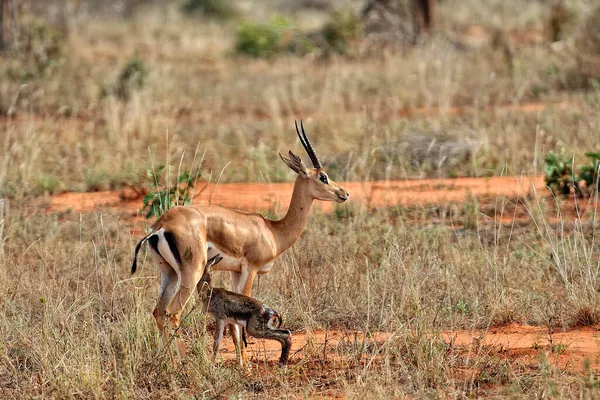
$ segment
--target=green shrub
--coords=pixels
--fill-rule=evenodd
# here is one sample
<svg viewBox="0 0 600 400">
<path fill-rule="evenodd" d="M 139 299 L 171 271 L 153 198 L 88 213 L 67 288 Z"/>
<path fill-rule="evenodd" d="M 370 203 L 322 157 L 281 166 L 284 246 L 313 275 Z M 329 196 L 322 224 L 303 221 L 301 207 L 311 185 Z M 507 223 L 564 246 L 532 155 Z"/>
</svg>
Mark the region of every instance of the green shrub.
<svg viewBox="0 0 600 400">
<path fill-rule="evenodd" d="M 283 50 L 282 39 L 286 31 L 291 32 L 290 26 L 288 21 L 282 18 L 275 18 L 267 23 L 262 23 L 254 21 L 246 21 L 239 25 L 236 30 L 236 52 L 257 58 L 270 56 L 275 53 Z"/>
<path fill-rule="evenodd" d="M 571 189 L 580 196 L 588 196 L 592 195 L 594 191 L 598 191 L 598 170 L 600 166 L 600 153 L 594 152 L 589 152 L 585 154 L 590 160 L 589 164 L 577 166 L 579 171 L 576 180 L 572 165 L 573 165 L 574 156 L 568 156 L 562 151 L 558 154 L 552 152 L 547 155 L 545 159 L 545 181 L 547 186 L 556 194 L 567 195 L 571 193 Z"/>
<path fill-rule="evenodd" d="M 551 152 L 545 157 L 545 183 L 555 194 L 568 195 L 573 187 L 577 192 L 579 190 L 577 181 L 575 179 L 572 168 L 574 156 L 565 155 L 564 150 L 559 154 Z"/>
<path fill-rule="evenodd" d="M 342 54 L 347 54 L 349 47 L 351 41 L 358 38 L 362 32 L 362 23 L 356 14 L 350 11 L 348 12 L 335 11 L 331 15 L 330 21 L 323 28 L 322 33 L 324 38 L 333 51 Z"/>
<path fill-rule="evenodd" d="M 138 59 L 131 59 L 122 69 L 118 77 L 116 87 L 116 92 L 117 96 L 123 99 L 128 99 L 133 91 L 143 88 L 149 72 L 148 68 L 144 62 Z"/>
<path fill-rule="evenodd" d="M 182 11 L 186 14 L 196 14 L 201 15 L 207 18 L 213 18 L 223 20 L 231 18 L 237 15 L 237 9 L 227 0 L 186 0 L 182 7 Z"/>
<path fill-rule="evenodd" d="M 263 23 L 252 21 L 247 21 L 239 25 L 236 31 L 236 52 L 257 58 L 270 56 L 280 53 L 288 53 L 300 55 L 308 54 L 318 48 L 326 52 L 331 51 L 342 54 L 347 54 L 352 40 L 357 39 L 362 31 L 362 24 L 358 17 L 353 12 L 333 12 L 330 20 L 322 30 L 308 34 L 300 32 L 292 28 L 288 20 L 281 18 L 275 18 L 267 23 Z"/>
<path fill-rule="evenodd" d="M 598 171 L 600 164 L 600 153 L 594 152 L 589 152 L 585 154 L 590 160 L 590 164 L 581 166 L 579 168 L 579 180 L 585 183 L 585 191 L 588 195 L 592 194 L 594 187 L 597 192 L 599 190 L 598 183 Z"/>
</svg>

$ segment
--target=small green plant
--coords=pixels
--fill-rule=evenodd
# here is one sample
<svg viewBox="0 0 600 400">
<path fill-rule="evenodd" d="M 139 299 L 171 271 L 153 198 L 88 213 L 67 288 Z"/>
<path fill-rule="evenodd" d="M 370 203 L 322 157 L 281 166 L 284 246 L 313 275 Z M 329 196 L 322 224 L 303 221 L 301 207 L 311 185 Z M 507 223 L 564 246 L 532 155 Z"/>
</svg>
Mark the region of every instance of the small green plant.
<svg viewBox="0 0 600 400">
<path fill-rule="evenodd" d="M 584 154 L 590 159 L 590 164 L 581 166 L 579 168 L 579 179 L 585 183 L 585 192 L 590 196 L 594 189 L 598 192 L 598 172 L 600 165 L 600 153 L 594 152 L 589 152 Z"/>
<path fill-rule="evenodd" d="M 129 98 L 133 90 L 142 89 L 144 85 L 149 72 L 148 68 L 144 62 L 135 58 L 128 61 L 121 71 L 117 80 L 116 91 L 117 96 L 125 100 Z"/>
<path fill-rule="evenodd" d="M 233 17 L 237 15 L 237 10 L 231 2 L 227 0 L 186 0 L 182 6 L 182 12 L 186 14 L 195 14 L 203 16 L 207 18 L 212 18 L 221 20 L 225 20 Z"/>
<path fill-rule="evenodd" d="M 566 344 L 560 344 L 553 346 L 552 349 L 551 348 L 552 352 L 559 355 L 565 353 L 566 349 L 567 351 L 568 345 Z"/>
<path fill-rule="evenodd" d="M 577 192 L 579 192 L 579 187 L 578 183 L 575 179 L 572 168 L 574 157 L 573 155 L 566 155 L 564 150 L 559 153 L 550 152 L 545 158 L 545 184 L 556 194 L 568 195 L 571 191 L 571 187 Z"/>
<path fill-rule="evenodd" d="M 159 184 L 159 174 L 167 168 L 163 165 L 158 167 L 156 171 L 149 170 L 147 174 L 149 179 L 151 180 L 150 191 L 144 198 L 143 203 L 143 211 L 146 212 L 146 218 L 159 217 L 170 208 L 179 205 L 189 205 L 192 201 L 192 190 L 194 187 L 193 180 L 198 173 L 194 174 L 188 170 L 184 170 L 177 176 L 176 183 L 169 186 Z"/>
<path fill-rule="evenodd" d="M 462 314 L 466 314 L 469 312 L 470 306 L 469 308 L 469 303 L 461 299 L 459 299 L 455 305 L 455 310 L 460 313 Z"/>
</svg>

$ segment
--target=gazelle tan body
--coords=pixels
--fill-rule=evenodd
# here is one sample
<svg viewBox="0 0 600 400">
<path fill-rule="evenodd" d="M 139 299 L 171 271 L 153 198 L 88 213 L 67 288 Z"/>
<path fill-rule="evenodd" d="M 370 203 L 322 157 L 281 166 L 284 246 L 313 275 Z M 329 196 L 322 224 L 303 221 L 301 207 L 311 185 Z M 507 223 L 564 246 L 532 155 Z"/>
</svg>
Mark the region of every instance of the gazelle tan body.
<svg viewBox="0 0 600 400">
<path fill-rule="evenodd" d="M 208 258 L 220 253 L 224 259 L 213 269 L 231 271 L 232 291 L 250 296 L 255 275 L 268 272 L 274 259 L 294 244 L 300 236 L 305 226 L 313 201 L 317 200 L 343 202 L 350 196 L 343 188 L 329 179 L 322 167 L 301 125 L 302 132 L 296 127 L 297 134 L 316 168 L 307 168 L 301 159 L 289 151 L 289 158 L 279 154 L 283 161 L 297 174 L 290 205 L 284 218 L 277 221 L 267 220 L 259 214 L 233 210 L 216 206 L 202 206 L 198 205 L 174 207 L 158 219 L 147 236 L 140 240 L 135 250 L 132 273 L 136 270 L 137 253 L 143 242 L 148 239 L 150 252 L 155 263 L 161 270 L 162 280 L 159 300 L 153 314 L 164 341 L 168 340 L 165 328 L 165 319 L 168 313 L 170 328 L 177 329 L 181 313 L 201 277 Z M 240 350 L 240 364 L 246 359 L 238 327 L 232 323 L 230 327 L 236 348 Z M 183 351 L 179 341 L 179 351 Z"/>
</svg>

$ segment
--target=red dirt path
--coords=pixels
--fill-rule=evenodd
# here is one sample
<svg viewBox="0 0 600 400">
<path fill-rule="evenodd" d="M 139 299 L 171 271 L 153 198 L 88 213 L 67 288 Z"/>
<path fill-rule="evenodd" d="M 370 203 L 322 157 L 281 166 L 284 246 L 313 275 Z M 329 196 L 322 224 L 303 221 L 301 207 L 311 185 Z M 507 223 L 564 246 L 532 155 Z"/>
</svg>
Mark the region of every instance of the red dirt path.
<svg viewBox="0 0 600 400">
<path fill-rule="evenodd" d="M 514 324 L 485 330 L 442 331 L 442 339 L 456 355 L 471 359 L 482 356 L 495 356 L 501 359 L 518 360 L 522 366 L 533 367 L 539 365 L 542 359 L 546 358 L 549 363 L 561 369 L 580 372 L 584 370 L 584 360 L 588 361 L 591 370 L 600 373 L 600 326 L 583 327 L 566 331 L 559 331 L 541 327 Z M 370 349 L 369 354 L 363 354 L 368 359 L 378 354 L 386 347 L 386 342 L 394 340 L 393 334 L 381 332 L 370 338 L 366 338 L 361 333 L 337 331 L 294 332 L 290 363 L 293 365 L 311 359 L 344 361 L 351 349 L 366 343 Z M 248 347 L 250 360 L 256 362 L 275 362 L 280 355 L 281 347 L 278 342 L 251 338 Z M 226 361 L 235 361 L 235 350 L 231 340 L 226 338 L 219 356 Z"/>
<path fill-rule="evenodd" d="M 349 203 L 377 207 L 403 205 L 446 204 L 450 202 L 461 202 L 472 196 L 479 198 L 494 196 L 516 197 L 525 195 L 531 191 L 534 186 L 537 191 L 544 190 L 543 176 L 525 177 L 516 177 L 466 178 L 393 181 L 358 182 L 341 183 L 351 195 Z M 250 211 L 273 211 L 278 214 L 284 213 L 291 198 L 293 183 L 253 184 L 241 183 L 229 184 L 204 184 L 194 198 L 194 204 L 210 204 Z M 46 211 L 52 213 L 68 211 L 85 212 L 96 210 L 129 211 L 134 214 L 140 210 L 142 203 L 140 198 L 128 199 L 122 193 L 107 191 L 88 193 L 62 193 L 50 197 Z M 317 201 L 315 206 L 326 212 L 333 210 L 334 203 Z"/>
</svg>

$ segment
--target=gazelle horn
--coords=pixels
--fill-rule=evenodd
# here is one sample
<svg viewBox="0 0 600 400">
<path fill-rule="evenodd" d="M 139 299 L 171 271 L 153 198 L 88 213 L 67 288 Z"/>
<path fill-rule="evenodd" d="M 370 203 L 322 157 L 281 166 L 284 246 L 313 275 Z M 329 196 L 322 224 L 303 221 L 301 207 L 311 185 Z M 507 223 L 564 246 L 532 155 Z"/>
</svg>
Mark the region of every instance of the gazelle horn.
<svg viewBox="0 0 600 400">
<path fill-rule="evenodd" d="M 305 132 L 303 125 L 302 120 L 300 125 L 301 129 L 301 132 L 298 128 L 297 122 L 295 122 L 296 131 L 301 142 L 309 156 L 315 168 L 318 169 L 322 168 L 321 163 L 316 154 Z"/>
</svg>

